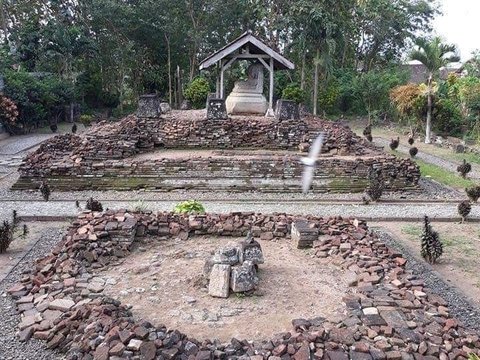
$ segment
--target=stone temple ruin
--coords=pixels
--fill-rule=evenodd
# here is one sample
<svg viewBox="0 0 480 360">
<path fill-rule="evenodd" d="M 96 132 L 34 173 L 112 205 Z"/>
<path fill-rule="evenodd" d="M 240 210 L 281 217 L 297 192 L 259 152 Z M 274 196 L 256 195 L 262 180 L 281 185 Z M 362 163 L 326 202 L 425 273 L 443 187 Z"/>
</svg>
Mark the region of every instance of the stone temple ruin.
<svg viewBox="0 0 480 360">
<path fill-rule="evenodd" d="M 335 122 L 324 121 L 316 117 L 306 116 L 298 120 L 282 120 L 260 116 L 235 116 L 224 119 L 208 119 L 204 111 L 173 111 L 154 117 L 129 116 L 118 122 L 99 122 L 80 135 L 69 134 L 59 135 L 45 142 L 34 152 L 28 155 L 19 169 L 20 177 L 13 187 L 18 190 L 38 188 L 42 180 L 46 180 L 53 191 L 88 190 L 130 190 L 141 189 L 163 191 L 181 190 L 224 191 L 299 192 L 303 167 L 299 160 L 320 131 L 327 134 L 321 154 L 317 161 L 312 188 L 312 192 L 363 192 L 369 183 L 368 177 L 369 169 L 373 166 L 381 170 L 386 190 L 395 191 L 417 189 L 420 176 L 419 168 L 413 161 L 388 154 L 355 134 L 347 127 Z"/>
<path fill-rule="evenodd" d="M 242 293 L 254 290 L 259 280 L 257 276 L 258 265 L 264 263 L 264 258 L 260 244 L 254 239 L 250 231 L 245 240 L 238 243 L 231 243 L 218 249 L 213 256 L 206 261 L 204 271 L 204 275 L 209 281 L 208 291 L 211 296 L 225 298 L 229 297 L 230 289 L 235 293 Z"/>
</svg>

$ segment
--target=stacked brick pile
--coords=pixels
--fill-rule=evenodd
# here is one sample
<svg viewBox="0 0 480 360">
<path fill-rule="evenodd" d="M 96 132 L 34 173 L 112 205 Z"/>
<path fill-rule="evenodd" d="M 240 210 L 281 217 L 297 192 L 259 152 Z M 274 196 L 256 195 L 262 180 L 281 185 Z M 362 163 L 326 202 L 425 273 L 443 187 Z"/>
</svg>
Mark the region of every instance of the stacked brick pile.
<svg viewBox="0 0 480 360">
<path fill-rule="evenodd" d="M 406 359 L 466 359 L 469 353 L 480 353 L 479 335 L 466 330 L 451 316 L 443 299 L 429 292 L 421 280 L 405 269 L 406 260 L 398 253 L 389 249 L 369 232 L 365 223 L 339 218 L 294 217 L 284 214 L 265 215 L 249 213 L 211 214 L 199 216 L 182 216 L 169 213 L 149 214 L 108 211 L 104 213 L 85 213 L 79 216 L 62 242 L 46 257 L 37 261 L 32 272 L 24 276 L 21 282 L 8 291 L 16 299 L 18 312 L 22 314 L 18 335 L 23 342 L 32 337 L 46 341 L 47 347 L 66 352 L 69 359 L 188 359 L 192 360 L 236 358 L 262 360 L 292 359 L 296 360 L 319 359 L 341 360 Z M 331 256 L 338 263 L 357 274 L 357 280 L 349 284 L 357 290 L 344 298 L 346 316 L 342 321 L 334 323 L 321 318 L 292 320 L 293 330 L 263 342 L 241 341 L 234 339 L 226 345 L 207 340 L 200 342 L 163 326 L 135 319 L 125 306 L 103 294 L 104 283 L 96 275 L 96 269 L 115 265 L 119 258 L 128 256 L 130 248 L 136 237 L 151 235 L 167 238 L 177 236 L 184 238 L 204 234 L 231 236 L 245 235 L 251 228 L 256 238 L 288 240 L 293 221 L 305 221 L 318 230 L 319 238 L 314 243 L 315 255 L 321 257 Z"/>
</svg>

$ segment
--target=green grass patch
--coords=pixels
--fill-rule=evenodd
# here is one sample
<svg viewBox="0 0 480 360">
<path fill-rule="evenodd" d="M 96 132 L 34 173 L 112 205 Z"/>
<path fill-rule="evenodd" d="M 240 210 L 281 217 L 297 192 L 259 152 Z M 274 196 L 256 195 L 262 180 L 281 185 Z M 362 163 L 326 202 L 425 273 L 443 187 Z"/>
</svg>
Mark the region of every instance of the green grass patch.
<svg viewBox="0 0 480 360">
<path fill-rule="evenodd" d="M 472 153 L 453 153 L 452 156 L 452 158 L 460 163 L 465 159 L 467 162 L 471 163 L 480 164 L 480 156 L 476 154 Z"/>
<path fill-rule="evenodd" d="M 469 179 L 465 179 L 439 166 L 427 163 L 419 159 L 414 160 L 420 168 L 421 174 L 424 177 L 428 177 L 438 182 L 451 187 L 459 189 L 463 189 L 475 185 L 473 181 Z"/>
<path fill-rule="evenodd" d="M 402 233 L 413 236 L 417 236 L 419 237 L 422 233 L 422 229 L 420 226 L 408 224 L 408 225 L 403 226 L 401 229 Z"/>
</svg>

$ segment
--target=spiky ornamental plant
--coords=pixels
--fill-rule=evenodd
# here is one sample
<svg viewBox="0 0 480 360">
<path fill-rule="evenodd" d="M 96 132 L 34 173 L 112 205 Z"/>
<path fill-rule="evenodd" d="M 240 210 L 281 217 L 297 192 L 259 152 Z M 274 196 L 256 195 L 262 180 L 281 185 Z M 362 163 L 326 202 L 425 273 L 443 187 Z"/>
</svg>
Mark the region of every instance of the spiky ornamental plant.
<svg viewBox="0 0 480 360">
<path fill-rule="evenodd" d="M 77 131 L 77 127 L 76 123 L 74 123 L 71 130 L 74 135 Z"/>
<path fill-rule="evenodd" d="M 467 163 L 465 159 L 464 159 L 462 164 L 457 167 L 457 172 L 459 172 L 462 177 L 462 178 L 466 178 L 467 174 L 471 171 L 472 168 L 470 163 Z"/>
<path fill-rule="evenodd" d="M 477 185 L 470 188 L 466 188 L 465 191 L 469 199 L 473 202 L 477 202 L 480 197 L 480 186 Z"/>
<path fill-rule="evenodd" d="M 101 203 L 97 200 L 96 200 L 91 197 L 91 198 L 88 199 L 86 203 L 86 209 L 97 212 L 99 212 L 103 211 L 103 207 Z"/>
<path fill-rule="evenodd" d="M 421 238 L 421 255 L 425 260 L 431 264 L 434 264 L 437 260 L 443 253 L 443 246 L 440 240 L 437 232 L 432 229 L 428 216 L 425 215 L 424 220 L 424 227 L 423 232 Z"/>
<path fill-rule="evenodd" d="M 413 158 L 417 155 L 418 151 L 418 148 L 416 147 L 411 147 L 409 150 L 410 157 Z"/>
<path fill-rule="evenodd" d="M 44 200 L 48 202 L 51 194 L 51 191 L 49 186 L 47 182 L 43 181 L 42 182 L 39 188 L 40 191 Z"/>
<path fill-rule="evenodd" d="M 466 219 L 469 214 L 470 214 L 471 210 L 471 204 L 469 200 L 466 200 L 459 203 L 458 208 L 458 212 L 461 217 L 461 223 L 463 223 Z"/>
<path fill-rule="evenodd" d="M 414 143 L 414 138 L 413 137 L 409 137 L 408 139 L 408 143 L 409 145 L 413 145 Z"/>
<path fill-rule="evenodd" d="M 0 228 L 0 253 L 6 252 L 14 238 L 15 233 L 18 227 L 19 221 L 16 210 L 13 210 L 12 217 L 12 222 L 5 220 Z M 28 234 L 28 230 L 27 225 L 23 225 L 23 232 L 18 236 L 24 237 Z"/>
<path fill-rule="evenodd" d="M 365 192 L 369 196 L 372 201 L 378 201 L 382 196 L 385 185 L 383 177 L 380 169 L 376 169 L 372 166 L 370 167 L 368 176 L 369 180 L 369 185 Z"/>
<path fill-rule="evenodd" d="M 391 149 L 392 150 L 396 150 L 398 148 L 400 140 L 398 136 L 397 139 L 392 139 L 389 145 Z"/>
<path fill-rule="evenodd" d="M 369 142 L 372 142 L 373 139 L 371 131 L 372 129 L 372 125 L 370 124 L 368 125 L 367 125 L 363 131 L 363 134 Z"/>
</svg>

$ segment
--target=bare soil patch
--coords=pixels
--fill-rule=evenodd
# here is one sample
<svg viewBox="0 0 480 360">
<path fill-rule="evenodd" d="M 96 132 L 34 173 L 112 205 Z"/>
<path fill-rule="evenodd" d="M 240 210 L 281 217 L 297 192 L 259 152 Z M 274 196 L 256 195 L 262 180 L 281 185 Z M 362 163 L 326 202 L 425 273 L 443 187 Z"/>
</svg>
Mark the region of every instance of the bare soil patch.
<svg viewBox="0 0 480 360">
<path fill-rule="evenodd" d="M 477 306 L 480 306 L 480 275 L 479 271 L 480 247 L 480 230 L 477 224 L 471 223 L 458 224 L 460 223 L 444 223 L 432 222 L 432 226 L 439 234 L 444 247 L 444 254 L 433 267 L 446 281 L 456 287 Z M 414 222 L 407 224 L 406 223 L 370 223 L 370 226 L 380 226 L 386 229 L 393 234 L 396 239 L 401 240 L 414 255 L 420 259 L 421 241 L 420 237 L 423 229 L 423 222 Z"/>
<path fill-rule="evenodd" d="M 260 285 L 254 296 L 232 295 L 227 299 L 209 297 L 202 276 L 205 259 L 221 244 L 241 239 L 210 237 L 197 237 L 186 241 L 178 240 L 161 241 L 155 238 L 148 244 L 138 248 L 121 264 L 101 273 L 111 285 L 106 285 L 105 293 L 127 304 L 131 304 L 134 315 L 148 320 L 155 324 L 164 324 L 198 339 L 215 338 L 226 341 L 232 338 L 266 339 L 277 333 L 291 330 L 291 320 L 298 318 L 313 318 L 319 316 L 331 319 L 342 315 L 345 309 L 341 299 L 349 291 L 348 284 L 354 275 L 339 268 L 329 259 L 310 258 L 308 251 L 296 249 L 288 242 L 260 241 L 265 259 L 265 264 L 261 265 L 259 271 Z"/>
</svg>

